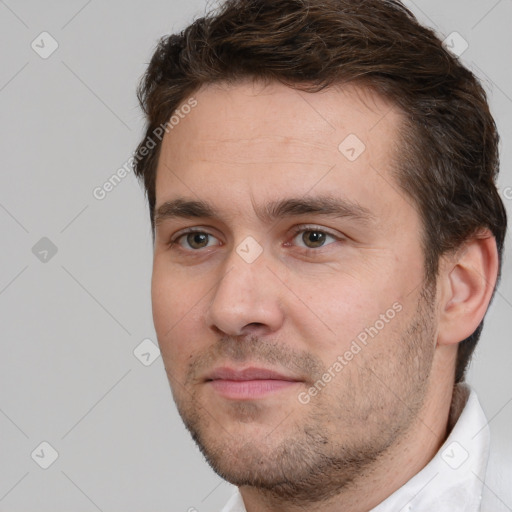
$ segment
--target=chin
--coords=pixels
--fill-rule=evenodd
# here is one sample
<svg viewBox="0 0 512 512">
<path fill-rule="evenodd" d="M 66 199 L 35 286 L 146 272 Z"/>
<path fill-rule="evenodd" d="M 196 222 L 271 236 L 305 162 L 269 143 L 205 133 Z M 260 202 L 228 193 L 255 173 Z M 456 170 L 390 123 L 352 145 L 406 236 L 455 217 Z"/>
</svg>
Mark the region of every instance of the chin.
<svg viewBox="0 0 512 512">
<path fill-rule="evenodd" d="M 323 434 L 317 429 L 300 429 L 295 426 L 296 431 L 282 430 L 279 434 L 268 427 L 254 422 L 247 424 L 238 424 L 236 431 L 229 432 L 220 425 L 212 426 L 213 419 L 197 422 L 192 417 L 184 418 L 186 426 L 208 463 L 219 476 L 234 485 L 240 487 L 252 487 L 279 499 L 289 502 L 318 502 L 332 497 L 351 484 L 355 477 L 368 468 L 379 455 L 384 447 L 362 446 L 355 449 L 339 447 L 335 450 L 329 441 L 327 432 Z"/>
</svg>

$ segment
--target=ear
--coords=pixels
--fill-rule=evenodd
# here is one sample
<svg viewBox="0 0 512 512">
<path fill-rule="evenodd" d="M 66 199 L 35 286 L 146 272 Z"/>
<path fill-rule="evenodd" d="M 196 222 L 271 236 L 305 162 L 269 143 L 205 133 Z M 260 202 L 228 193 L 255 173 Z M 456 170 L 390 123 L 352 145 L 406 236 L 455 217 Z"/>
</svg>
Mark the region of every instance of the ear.
<svg viewBox="0 0 512 512">
<path fill-rule="evenodd" d="M 495 239 L 490 230 L 486 229 L 465 243 L 460 250 L 440 262 L 440 274 L 438 278 L 438 286 L 440 291 L 438 345 L 451 345 L 456 344 L 470 336 L 476 329 L 484 317 L 493 294 L 496 284 L 499 265 L 499 261 Z"/>
</svg>

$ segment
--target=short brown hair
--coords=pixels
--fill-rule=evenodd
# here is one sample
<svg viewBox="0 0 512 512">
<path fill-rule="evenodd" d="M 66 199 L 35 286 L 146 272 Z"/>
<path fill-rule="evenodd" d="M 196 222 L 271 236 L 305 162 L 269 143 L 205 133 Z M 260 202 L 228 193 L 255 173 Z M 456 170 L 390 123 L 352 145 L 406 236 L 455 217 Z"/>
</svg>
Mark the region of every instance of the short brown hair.
<svg viewBox="0 0 512 512">
<path fill-rule="evenodd" d="M 135 154 L 135 173 L 143 181 L 148 198 L 151 222 L 154 234 L 155 182 L 161 140 L 148 153 L 146 142 L 159 126 L 165 125 L 180 104 L 203 85 L 216 82 L 233 82 L 248 78 L 277 81 L 299 90 L 315 92 L 329 86 L 352 82 L 371 88 L 397 105 L 405 115 L 407 127 L 403 127 L 403 152 L 396 170 L 396 182 L 414 202 L 422 218 L 426 282 L 435 282 L 440 256 L 459 247 L 483 228 L 489 228 L 494 235 L 501 264 L 507 220 L 505 209 L 495 184 L 499 169 L 498 136 L 493 118 L 490 113 L 485 92 L 475 76 L 447 51 L 433 31 L 419 24 L 411 12 L 396 0 L 227 0 L 218 9 L 196 20 L 182 32 L 161 39 L 138 89 L 138 98 L 147 117 L 147 131 Z M 483 326 L 483 321 L 474 333 L 459 344 L 455 380 L 461 382 Z"/>
</svg>

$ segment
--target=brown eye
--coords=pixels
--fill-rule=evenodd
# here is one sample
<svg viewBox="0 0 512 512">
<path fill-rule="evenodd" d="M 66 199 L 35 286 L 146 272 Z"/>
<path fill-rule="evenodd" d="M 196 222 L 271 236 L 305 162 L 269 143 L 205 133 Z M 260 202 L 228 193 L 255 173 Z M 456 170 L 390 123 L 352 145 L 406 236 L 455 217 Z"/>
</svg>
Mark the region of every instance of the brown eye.
<svg viewBox="0 0 512 512">
<path fill-rule="evenodd" d="M 315 248 L 323 246 L 325 242 L 327 234 L 319 231 L 304 231 L 302 236 L 302 240 L 308 248 Z"/>
<path fill-rule="evenodd" d="M 186 239 L 187 243 L 191 248 L 196 249 L 200 249 L 208 246 L 209 239 L 209 235 L 207 233 L 203 233 L 193 232 L 195 233 L 190 233 L 186 235 Z"/>
<path fill-rule="evenodd" d="M 292 243 L 298 247 L 306 250 L 322 248 L 340 240 L 339 236 L 330 233 L 314 226 L 297 226 L 294 231 L 293 241 Z"/>
<path fill-rule="evenodd" d="M 171 238 L 168 245 L 173 249 L 178 249 L 178 245 L 183 251 L 194 252 L 200 252 L 201 249 L 210 248 L 214 246 L 223 246 L 222 242 L 215 236 L 199 228 L 192 228 Z"/>
</svg>

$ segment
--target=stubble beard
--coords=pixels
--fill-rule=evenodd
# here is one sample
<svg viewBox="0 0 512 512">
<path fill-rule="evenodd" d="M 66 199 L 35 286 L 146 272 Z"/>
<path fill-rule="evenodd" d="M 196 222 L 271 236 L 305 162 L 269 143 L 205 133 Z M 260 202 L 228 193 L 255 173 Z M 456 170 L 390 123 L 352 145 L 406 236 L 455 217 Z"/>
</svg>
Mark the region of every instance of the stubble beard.
<svg viewBox="0 0 512 512">
<path fill-rule="evenodd" d="M 237 486 L 251 486 L 272 499 L 288 503 L 304 504 L 325 501 L 348 488 L 361 477 L 370 473 L 378 460 L 410 431 L 423 405 L 427 392 L 434 351 L 433 290 L 425 287 L 419 300 L 417 313 L 398 337 L 400 342 L 393 344 L 402 351 L 384 363 L 368 356 L 354 361 L 351 373 L 337 375 L 335 379 L 344 379 L 343 388 L 332 383 L 307 405 L 301 405 L 296 399 L 293 406 L 300 411 L 297 421 L 293 413 L 267 432 L 249 439 L 230 435 L 195 395 L 180 393 L 173 387 L 174 399 L 185 425 L 213 470 L 224 479 Z M 298 366 L 316 376 L 325 372 L 325 365 L 310 356 L 304 355 L 296 356 L 283 352 L 282 347 L 251 338 L 244 343 L 232 338 L 224 338 L 217 347 L 216 354 L 229 355 L 234 361 L 253 360 L 287 363 L 283 366 Z M 253 402 L 237 402 L 232 404 L 233 420 L 249 424 L 263 414 L 264 405 Z M 202 364 L 215 357 L 213 353 L 202 359 Z"/>
</svg>

